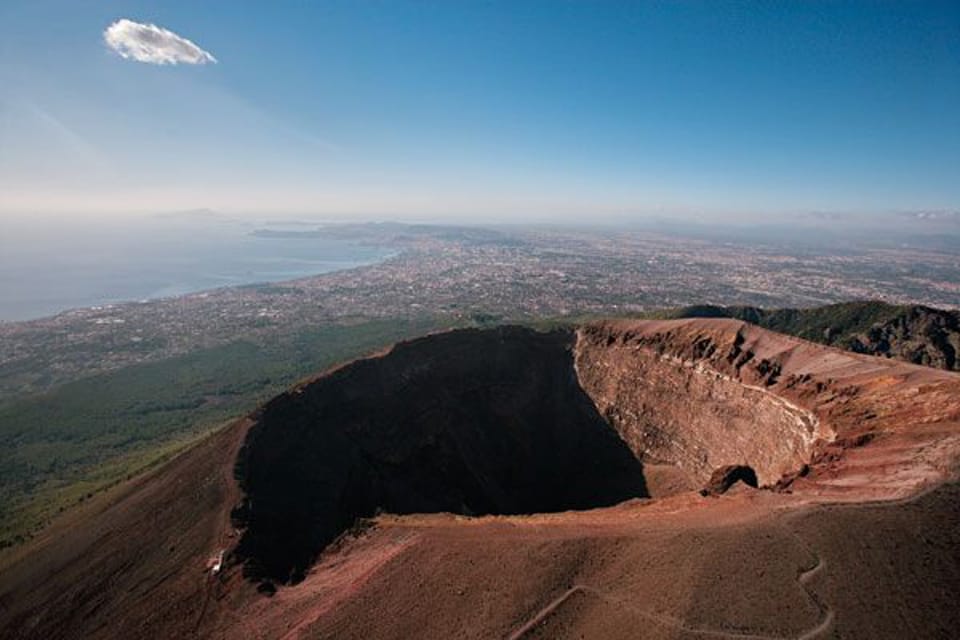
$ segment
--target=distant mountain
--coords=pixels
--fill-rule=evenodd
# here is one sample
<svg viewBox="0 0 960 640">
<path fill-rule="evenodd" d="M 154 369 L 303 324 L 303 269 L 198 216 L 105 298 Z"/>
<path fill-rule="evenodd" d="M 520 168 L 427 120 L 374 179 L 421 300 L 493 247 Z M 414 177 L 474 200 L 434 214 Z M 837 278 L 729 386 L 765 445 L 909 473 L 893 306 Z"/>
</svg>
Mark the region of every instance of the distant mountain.
<svg viewBox="0 0 960 640">
<path fill-rule="evenodd" d="M 960 371 L 960 311 L 937 309 L 919 305 L 892 305 L 877 301 L 859 301 L 805 309 L 767 309 L 745 306 L 726 307 L 707 305 L 687 307 L 671 313 L 671 317 L 726 317 L 744 320 L 775 331 L 865 354 L 883 356 L 952 371 Z"/>
</svg>

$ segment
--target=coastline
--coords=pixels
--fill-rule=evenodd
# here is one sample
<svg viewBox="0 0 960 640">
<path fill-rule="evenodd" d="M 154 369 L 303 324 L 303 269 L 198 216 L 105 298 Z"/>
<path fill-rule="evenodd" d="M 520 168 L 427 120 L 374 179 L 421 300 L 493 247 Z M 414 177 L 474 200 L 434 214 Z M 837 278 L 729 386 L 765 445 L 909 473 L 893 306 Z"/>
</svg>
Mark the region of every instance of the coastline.
<svg viewBox="0 0 960 640">
<path fill-rule="evenodd" d="M 87 313 L 158 302 L 167 302 L 181 298 L 209 295 L 229 290 L 257 288 L 272 285 L 281 286 L 308 279 L 382 264 L 400 255 L 403 251 L 394 247 L 364 245 L 344 242 L 339 244 L 356 246 L 379 253 L 376 257 L 351 260 L 331 260 L 323 263 L 331 268 L 312 269 L 299 272 L 286 272 L 276 277 L 261 273 L 245 280 L 241 274 L 221 276 L 234 281 L 218 286 L 203 284 L 192 285 L 186 282 L 172 283 L 142 296 L 124 296 L 91 298 L 84 303 L 78 304 L 66 302 L 56 310 L 23 316 L 16 314 L 7 315 L 0 308 L 0 326 L 9 329 L 19 325 L 27 325 L 53 320 L 61 316 L 80 315 Z"/>
</svg>

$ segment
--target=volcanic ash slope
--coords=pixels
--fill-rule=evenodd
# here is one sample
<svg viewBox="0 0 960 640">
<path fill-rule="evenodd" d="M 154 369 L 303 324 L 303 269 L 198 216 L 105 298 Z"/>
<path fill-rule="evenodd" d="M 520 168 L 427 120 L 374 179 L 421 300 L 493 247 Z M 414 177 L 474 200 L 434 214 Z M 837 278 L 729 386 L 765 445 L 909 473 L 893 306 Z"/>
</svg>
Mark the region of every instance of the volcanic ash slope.
<svg viewBox="0 0 960 640">
<path fill-rule="evenodd" d="M 457 331 L 400 344 L 385 354 L 346 365 L 298 386 L 163 467 L 69 514 L 38 540 L 6 557 L 0 576 L 0 626 L 4 637 L 481 638 L 816 638 L 955 637 L 960 627 L 956 602 L 960 589 L 960 375 L 817 346 L 733 320 L 690 319 L 670 321 L 609 321 L 544 334 L 518 328 Z"/>
</svg>

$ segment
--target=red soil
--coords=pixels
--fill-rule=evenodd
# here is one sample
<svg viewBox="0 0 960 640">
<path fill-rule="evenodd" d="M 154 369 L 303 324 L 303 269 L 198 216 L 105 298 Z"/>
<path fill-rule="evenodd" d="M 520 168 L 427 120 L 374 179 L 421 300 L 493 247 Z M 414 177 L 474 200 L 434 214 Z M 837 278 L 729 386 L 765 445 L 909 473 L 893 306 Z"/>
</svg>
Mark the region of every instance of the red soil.
<svg viewBox="0 0 960 640">
<path fill-rule="evenodd" d="M 233 476 L 239 450 L 259 415 L 224 430 L 163 467 L 66 515 L 40 539 L 6 556 L 0 569 L 0 636 L 22 638 L 208 637 L 253 638 L 537 638 L 815 638 L 955 637 L 960 629 L 960 483 L 960 375 L 836 351 L 725 319 L 662 322 L 613 322 L 581 327 L 571 348 L 580 386 L 637 457 L 652 469 L 647 484 L 656 499 L 635 499 L 604 508 L 529 515 L 494 515 L 472 518 L 454 514 L 382 515 L 328 545 L 300 582 L 264 596 L 231 553 L 243 533 L 233 529 L 230 513 L 245 498 Z M 768 490 L 737 484 L 723 495 L 705 497 L 696 492 L 717 466 L 749 463 Z M 224 569 L 213 575 L 210 560 L 227 550 Z"/>
</svg>

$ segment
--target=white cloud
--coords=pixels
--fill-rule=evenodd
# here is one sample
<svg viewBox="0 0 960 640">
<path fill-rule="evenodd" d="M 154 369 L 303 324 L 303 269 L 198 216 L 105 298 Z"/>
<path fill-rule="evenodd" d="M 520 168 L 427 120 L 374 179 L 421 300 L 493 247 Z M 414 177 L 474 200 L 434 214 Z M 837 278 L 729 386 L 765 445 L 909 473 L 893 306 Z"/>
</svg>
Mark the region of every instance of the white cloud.
<svg viewBox="0 0 960 640">
<path fill-rule="evenodd" d="M 104 32 L 104 39 L 108 46 L 124 58 L 152 64 L 196 64 L 217 63 L 216 58 L 191 41 L 157 25 L 139 23 L 126 19 L 119 19 L 110 25 Z"/>
</svg>

